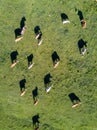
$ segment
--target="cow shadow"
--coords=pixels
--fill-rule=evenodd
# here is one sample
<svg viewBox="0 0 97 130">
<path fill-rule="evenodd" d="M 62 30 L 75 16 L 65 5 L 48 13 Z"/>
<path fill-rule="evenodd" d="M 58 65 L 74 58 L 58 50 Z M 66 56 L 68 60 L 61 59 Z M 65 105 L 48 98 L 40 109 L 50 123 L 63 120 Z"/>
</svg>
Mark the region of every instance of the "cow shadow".
<svg viewBox="0 0 97 130">
<path fill-rule="evenodd" d="M 71 93 L 68 95 L 73 105 L 71 106 L 74 107 L 75 107 L 79 105 L 81 101 L 80 101 L 79 97 L 74 94 L 76 93 Z"/>
<path fill-rule="evenodd" d="M 50 82 L 51 84 L 51 79 L 52 77 L 50 73 L 49 73 L 45 75 L 44 78 L 44 84 L 46 88 Z"/>
<path fill-rule="evenodd" d="M 17 62 L 18 51 L 17 50 L 12 52 L 11 53 L 10 55 L 11 61 L 12 64 Z"/>
<path fill-rule="evenodd" d="M 78 14 L 80 21 L 84 19 L 82 11 L 78 10 L 77 16 Z"/>
<path fill-rule="evenodd" d="M 33 91 L 32 89 L 32 93 L 34 104 L 37 104 L 38 102 L 38 88 L 36 87 Z"/>
<path fill-rule="evenodd" d="M 25 27 L 25 24 L 26 18 L 23 16 L 21 19 L 20 24 L 20 28 L 22 31 L 23 27 Z"/>
<path fill-rule="evenodd" d="M 38 130 L 39 128 L 39 122 L 40 124 L 39 119 L 40 118 L 38 113 L 36 116 L 35 114 L 32 118 L 32 121 L 34 130 Z"/>
<path fill-rule="evenodd" d="M 35 36 L 36 35 L 39 33 L 40 29 L 39 25 L 38 27 L 37 25 L 34 29 Z"/>
<path fill-rule="evenodd" d="M 25 90 L 26 79 L 22 79 L 22 81 L 21 79 L 19 83 L 20 87 L 20 89 L 21 95 Z"/>
<path fill-rule="evenodd" d="M 15 39 L 21 36 L 21 28 L 16 28 L 14 31 L 15 35 Z"/>
<path fill-rule="evenodd" d="M 64 13 L 61 13 L 61 19 L 63 23 L 63 24 L 68 23 L 70 23 L 68 16 Z"/>
<path fill-rule="evenodd" d="M 62 22 L 65 20 L 70 19 L 68 17 L 65 13 L 61 13 L 61 18 Z"/>
<path fill-rule="evenodd" d="M 52 56 L 52 59 L 54 68 L 57 67 L 58 64 L 60 60 L 60 58 L 56 51 L 55 50 L 52 54 L 51 58 Z"/>
<path fill-rule="evenodd" d="M 15 35 L 15 39 L 22 37 L 23 33 L 24 35 L 25 28 L 25 24 L 26 18 L 24 17 L 23 16 L 20 22 L 20 27 L 15 29 L 14 31 Z"/>
<path fill-rule="evenodd" d="M 34 28 L 34 32 L 36 36 L 35 39 L 39 40 L 38 41 L 38 45 L 41 45 L 43 39 L 42 38 L 42 32 L 39 26 L 37 26 Z"/>
<path fill-rule="evenodd" d="M 33 64 L 33 54 L 29 54 L 31 55 L 27 56 L 28 66 L 29 69 Z"/>
<path fill-rule="evenodd" d="M 84 19 L 82 11 L 78 10 L 77 16 L 78 14 L 81 24 L 82 28 L 86 28 L 86 21 Z"/>
<path fill-rule="evenodd" d="M 48 93 L 51 89 L 53 85 L 52 84 L 51 79 L 52 77 L 50 73 L 46 74 L 44 77 L 44 81 L 45 91 Z"/>
<path fill-rule="evenodd" d="M 82 39 L 81 38 L 78 42 L 78 46 L 80 54 L 84 55 L 84 53 L 85 53 L 87 49 L 86 50 L 87 46 L 87 42 Z"/>
</svg>

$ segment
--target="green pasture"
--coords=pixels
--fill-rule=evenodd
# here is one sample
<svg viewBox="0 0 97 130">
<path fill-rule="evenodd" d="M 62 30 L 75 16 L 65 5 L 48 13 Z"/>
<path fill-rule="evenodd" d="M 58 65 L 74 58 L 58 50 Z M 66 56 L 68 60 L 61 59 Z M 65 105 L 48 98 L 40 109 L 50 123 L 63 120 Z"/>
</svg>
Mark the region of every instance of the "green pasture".
<svg viewBox="0 0 97 130">
<path fill-rule="evenodd" d="M 0 0 L 0 130 L 33 130 L 32 117 L 39 113 L 40 130 L 97 130 L 97 2 L 94 0 Z M 14 30 L 20 26 L 20 21 L 23 16 L 25 16 L 27 29 L 22 40 L 16 43 L 15 40 Z M 83 57 L 79 52 L 77 44 L 80 38 L 87 41 L 88 55 L 86 52 Z M 53 86 L 50 92 L 48 93 L 45 92 L 44 81 L 44 76 L 49 73 L 50 73 L 52 77 L 51 79 Z M 43 43 L 39 46 L 37 45 L 37 41 L 35 38 L 34 27 L 39 25 L 43 34 Z M 72 92 L 76 94 L 81 100 L 81 105 L 75 108 L 72 108 L 72 103 L 68 96 Z M 10 56 L 11 52 L 17 50 L 19 54 L 18 57 L 19 62 L 14 68 L 10 68 L 11 63 Z M 26 94 L 22 98 L 20 95 L 19 81 L 25 78 L 26 80 L 26 86 L 27 90 Z M 56 51 L 60 58 L 60 62 L 58 67 L 54 69 L 51 56 L 54 51 Z M 36 106 L 33 104 L 32 91 L 37 85 L 39 92 L 39 102 Z M 87 26 L 84 30 L 81 26 L 79 18 L 76 10 L 81 10 L 85 19 L 87 23 Z M 33 53 L 34 66 L 29 70 L 27 64 L 27 56 L 31 54 Z M 70 22 L 69 24 L 63 24 L 61 20 L 61 13 L 64 13 L 68 15 Z"/>
</svg>

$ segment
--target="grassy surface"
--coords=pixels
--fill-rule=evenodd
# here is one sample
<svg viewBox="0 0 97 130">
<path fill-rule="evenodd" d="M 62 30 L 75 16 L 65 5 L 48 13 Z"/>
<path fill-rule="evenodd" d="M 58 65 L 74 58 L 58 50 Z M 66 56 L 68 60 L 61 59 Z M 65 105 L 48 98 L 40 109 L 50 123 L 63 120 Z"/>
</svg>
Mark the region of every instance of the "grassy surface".
<svg viewBox="0 0 97 130">
<path fill-rule="evenodd" d="M 33 130 L 32 117 L 38 113 L 40 117 L 40 130 L 97 130 L 97 88 L 97 47 L 97 3 L 93 0 L 81 0 L 80 2 L 77 0 L 12 0 L 0 0 L 0 120 L 0 130 Z M 20 26 L 20 21 L 23 16 L 27 17 L 26 18 L 26 23 L 27 29 L 24 35 L 24 38 L 19 42 L 15 44 L 14 37 L 14 30 Z M 53 87 L 48 95 L 45 93 L 44 84 L 43 80 L 45 75 L 49 73 L 52 75 L 52 79 Z M 87 41 L 88 51 L 89 53 L 82 56 L 80 55 L 78 50 L 77 43 L 80 38 L 81 38 Z M 38 47 L 35 39 L 35 35 L 33 30 L 36 25 L 39 25 L 43 33 L 43 44 Z M 80 98 L 82 104 L 78 107 L 72 110 L 72 103 L 67 95 L 73 92 Z M 10 58 L 10 53 L 15 50 L 17 50 L 19 54 L 18 57 L 19 62 L 12 70 L 10 67 L 11 63 Z M 54 70 L 52 63 L 51 55 L 53 51 L 57 51 L 61 59 L 58 67 Z M 27 81 L 26 85 L 27 89 L 27 93 L 22 97 L 20 97 L 19 81 L 23 79 L 24 77 Z M 76 10 L 77 9 L 81 10 L 87 22 L 87 29 L 82 29 Z M 32 90 L 37 86 L 39 90 L 39 104 L 36 106 L 33 105 Z M 27 56 L 31 54 L 33 52 L 35 65 L 28 71 L 27 64 Z M 61 20 L 60 13 L 66 13 L 70 20 L 70 24 L 63 25 Z"/>
</svg>

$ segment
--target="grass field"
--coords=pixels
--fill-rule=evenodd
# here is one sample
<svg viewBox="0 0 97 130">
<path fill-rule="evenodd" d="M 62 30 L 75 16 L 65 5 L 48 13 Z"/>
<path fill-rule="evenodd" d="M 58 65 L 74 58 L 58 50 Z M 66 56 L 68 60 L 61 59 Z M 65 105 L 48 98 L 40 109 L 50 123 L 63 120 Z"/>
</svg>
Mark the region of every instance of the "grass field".
<svg viewBox="0 0 97 130">
<path fill-rule="evenodd" d="M 0 0 L 0 130 L 33 130 L 32 117 L 39 113 L 40 130 L 97 130 L 97 2 L 94 0 L 29 0 Z M 25 16 L 27 29 L 22 40 L 16 43 L 15 41 L 14 30 L 20 26 L 20 21 L 23 16 Z M 35 40 L 34 27 L 39 25 L 43 34 L 43 41 L 42 45 L 38 46 L 37 44 L 37 40 Z M 86 53 L 83 57 L 79 52 L 77 44 L 81 38 L 87 42 L 88 54 Z M 53 86 L 50 92 L 48 93 L 45 92 L 44 81 L 44 76 L 49 73 L 52 75 L 51 81 Z M 72 103 L 68 96 L 71 93 L 75 93 L 79 97 L 81 101 L 81 105 L 76 108 L 72 108 Z M 14 68 L 10 68 L 11 63 L 10 56 L 11 52 L 17 50 L 19 54 L 18 57 L 19 62 Z M 22 98 L 20 95 L 19 81 L 25 78 L 26 80 L 26 86 L 27 90 L 26 94 Z M 60 58 L 60 62 L 58 67 L 54 69 L 51 56 L 54 51 L 56 51 Z M 32 91 L 36 86 L 38 87 L 39 97 L 39 103 L 35 106 L 33 103 Z M 79 18 L 76 10 L 81 10 L 85 19 L 87 23 L 86 29 L 82 29 Z M 27 57 L 29 54 L 33 53 L 34 66 L 29 70 L 27 64 Z M 70 22 L 69 24 L 63 24 L 61 20 L 61 13 L 65 13 L 68 15 Z"/>
</svg>

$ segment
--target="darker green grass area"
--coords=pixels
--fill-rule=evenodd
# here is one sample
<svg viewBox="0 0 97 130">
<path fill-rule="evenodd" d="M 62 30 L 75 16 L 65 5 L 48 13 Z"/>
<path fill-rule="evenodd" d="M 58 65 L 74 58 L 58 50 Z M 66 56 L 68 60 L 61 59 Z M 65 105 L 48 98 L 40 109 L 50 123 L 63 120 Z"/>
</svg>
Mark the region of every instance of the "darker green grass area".
<svg viewBox="0 0 97 130">
<path fill-rule="evenodd" d="M 39 114 L 40 130 L 97 130 L 97 100 L 97 88 L 96 90 L 97 82 L 97 47 L 96 43 L 97 29 L 97 2 L 88 0 L 83 0 L 79 1 L 75 0 L 43 0 L 39 1 L 31 0 L 17 0 L 1 0 L 0 3 L 0 120 L 0 130 L 33 130 L 32 116 Z M 27 28 L 22 40 L 16 43 L 15 40 L 14 30 L 20 26 L 20 21 L 23 16 L 27 17 L 26 18 L 26 24 Z M 84 56 L 79 54 L 78 46 L 77 44 L 80 38 L 87 41 L 88 55 L 86 52 Z M 45 93 L 44 80 L 44 76 L 49 73 L 52 75 L 51 82 L 54 85 L 49 93 Z M 42 45 L 38 46 L 35 37 L 34 30 L 35 26 L 40 26 L 41 30 L 43 34 L 43 41 Z M 72 103 L 68 95 L 71 93 L 75 93 L 79 97 L 81 101 L 81 105 L 75 108 L 72 108 Z M 10 68 L 11 62 L 10 56 L 11 52 L 17 50 L 19 54 L 18 57 L 19 62 L 14 68 Z M 57 52 L 60 58 L 60 62 L 58 67 L 54 69 L 51 56 L 54 51 Z M 20 92 L 19 81 L 25 78 L 26 80 L 26 85 L 27 91 L 23 97 L 20 96 Z M 36 86 L 38 87 L 39 97 L 39 103 L 35 106 L 33 103 L 32 91 Z M 79 18 L 77 14 L 77 10 L 81 10 L 85 19 L 87 23 L 87 26 L 84 30 L 81 26 Z M 30 70 L 28 70 L 27 57 L 33 52 L 33 60 L 35 64 Z M 69 24 L 63 24 L 61 20 L 61 13 L 65 13 L 68 15 L 70 22 Z"/>
</svg>

